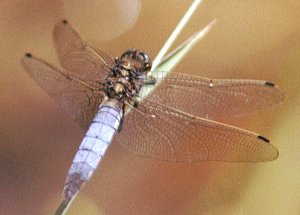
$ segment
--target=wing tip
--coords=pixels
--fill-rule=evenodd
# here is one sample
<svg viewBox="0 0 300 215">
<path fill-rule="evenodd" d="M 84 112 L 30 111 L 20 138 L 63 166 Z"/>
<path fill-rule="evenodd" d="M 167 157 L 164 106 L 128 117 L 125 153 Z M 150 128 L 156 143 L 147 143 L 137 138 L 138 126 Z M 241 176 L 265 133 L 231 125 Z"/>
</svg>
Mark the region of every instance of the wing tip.
<svg viewBox="0 0 300 215">
<path fill-rule="evenodd" d="M 277 159 L 279 156 L 279 152 L 276 148 L 276 155 L 274 156 L 272 161 Z"/>
<path fill-rule="evenodd" d="M 274 83 L 267 81 L 265 81 L 264 85 L 267 86 L 271 87 L 275 87 L 276 85 Z"/>
<path fill-rule="evenodd" d="M 273 151 L 274 152 L 270 153 L 270 157 L 266 160 L 264 161 L 272 161 L 276 160 L 279 156 L 279 152 L 277 148 L 273 146 L 272 148 L 274 149 L 272 149 Z"/>
<path fill-rule="evenodd" d="M 259 135 L 258 136 L 257 135 L 258 139 L 262 140 L 267 143 L 270 143 L 270 140 L 263 136 Z"/>
<path fill-rule="evenodd" d="M 67 19 L 63 19 L 61 22 L 66 25 L 67 23 L 68 25 L 68 20 Z"/>
<path fill-rule="evenodd" d="M 267 146 L 272 148 L 268 148 L 269 152 L 268 157 L 264 159 L 258 161 L 272 161 L 276 160 L 279 156 L 279 152 L 277 148 L 273 145 L 272 145 L 270 140 L 265 137 L 261 135 L 258 135 L 257 137 L 258 139 L 263 141 L 269 145 Z"/>
<path fill-rule="evenodd" d="M 28 58 L 32 58 L 32 54 L 28 52 L 26 54 L 25 52 L 25 57 Z"/>
<path fill-rule="evenodd" d="M 275 87 L 275 84 L 273 82 L 267 81 L 265 82 L 265 86 L 271 87 Z"/>
<path fill-rule="evenodd" d="M 276 92 L 278 97 L 277 98 L 277 103 L 281 102 L 284 98 L 284 93 L 282 89 L 277 85 L 274 83 L 269 81 L 265 81 L 264 84 L 265 87 L 273 88 L 274 90 L 274 92 Z"/>
</svg>

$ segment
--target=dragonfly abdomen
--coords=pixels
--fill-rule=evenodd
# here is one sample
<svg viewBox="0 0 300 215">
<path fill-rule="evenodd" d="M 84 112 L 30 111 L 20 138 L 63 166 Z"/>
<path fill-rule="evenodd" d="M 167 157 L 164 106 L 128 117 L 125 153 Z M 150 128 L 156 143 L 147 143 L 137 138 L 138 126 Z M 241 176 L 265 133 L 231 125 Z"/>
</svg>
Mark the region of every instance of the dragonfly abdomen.
<svg viewBox="0 0 300 215">
<path fill-rule="evenodd" d="M 65 184 L 63 195 L 65 201 L 70 201 L 74 195 L 78 192 L 83 184 L 89 180 L 94 172 L 106 151 L 107 148 L 111 142 L 114 135 L 118 129 L 123 113 L 118 101 L 113 99 L 109 99 L 104 101 L 101 105 L 92 122 L 73 160 L 73 162 L 69 170 L 67 178 Z"/>
</svg>

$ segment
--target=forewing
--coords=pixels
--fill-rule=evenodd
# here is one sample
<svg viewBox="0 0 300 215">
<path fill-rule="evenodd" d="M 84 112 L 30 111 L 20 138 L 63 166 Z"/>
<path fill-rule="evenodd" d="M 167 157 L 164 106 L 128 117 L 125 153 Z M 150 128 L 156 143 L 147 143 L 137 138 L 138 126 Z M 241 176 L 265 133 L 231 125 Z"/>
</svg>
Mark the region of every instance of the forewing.
<svg viewBox="0 0 300 215">
<path fill-rule="evenodd" d="M 42 60 L 32 56 L 31 54 L 26 54 L 26 56 L 22 59 L 22 63 L 24 67 L 33 80 L 44 90 L 60 104 L 66 113 L 80 125 L 83 129 L 87 129 L 101 102 L 102 96 L 101 91 L 99 91 L 100 87 L 98 83 L 94 82 L 86 82 L 68 72 L 62 71 L 50 65 Z"/>
<path fill-rule="evenodd" d="M 278 151 L 267 139 L 254 133 L 241 129 L 213 121 L 193 116 L 176 110 L 167 106 L 154 102 L 149 99 L 145 99 L 138 107 L 130 112 L 126 117 L 123 130 L 116 136 L 115 141 L 121 144 L 127 150 L 135 154 L 155 159 L 169 161 L 188 162 L 208 160 L 219 161 L 237 161 L 254 162 L 275 160 L 278 156 Z"/>
<path fill-rule="evenodd" d="M 77 31 L 69 24 L 67 20 L 63 20 L 63 21 L 57 23 L 54 28 L 53 31 L 53 37 L 55 46 L 58 56 L 62 62 L 63 58 L 71 53 L 76 50 L 83 50 L 87 44 L 86 43 L 81 37 L 78 31 Z"/>
<path fill-rule="evenodd" d="M 62 67 L 71 72 L 82 78 L 88 76 L 90 80 L 101 80 L 105 78 L 107 74 L 113 66 L 114 62 L 112 58 L 107 54 L 103 51 L 100 50 L 96 51 L 92 48 L 83 40 L 78 32 L 65 20 L 63 20 L 55 25 L 53 32 L 53 36 L 56 49 L 59 59 L 61 63 Z"/>
<path fill-rule="evenodd" d="M 280 102 L 283 98 L 283 94 L 282 90 L 270 82 L 255 80 L 222 79 L 211 79 L 177 73 L 170 73 L 167 77 L 163 78 L 159 85 L 149 97 L 151 99 L 196 116 L 223 122 L 229 118 L 243 116 L 268 108 Z"/>
</svg>

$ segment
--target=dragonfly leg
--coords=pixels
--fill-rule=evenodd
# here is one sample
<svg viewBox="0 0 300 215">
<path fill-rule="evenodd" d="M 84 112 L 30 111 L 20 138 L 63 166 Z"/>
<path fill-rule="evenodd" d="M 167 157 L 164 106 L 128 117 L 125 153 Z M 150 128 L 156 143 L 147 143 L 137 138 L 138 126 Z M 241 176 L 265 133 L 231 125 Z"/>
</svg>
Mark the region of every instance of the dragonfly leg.
<svg viewBox="0 0 300 215">
<path fill-rule="evenodd" d="M 118 129 L 116 130 L 120 133 L 121 132 L 123 128 L 124 120 L 125 112 L 127 108 L 126 105 L 123 105 L 122 110 L 123 113 L 121 119 L 120 118 L 120 123 Z"/>
<path fill-rule="evenodd" d="M 155 78 L 151 76 L 147 76 L 147 78 L 145 78 L 143 83 L 145 84 L 143 85 L 155 85 L 156 83 L 156 79 Z"/>
</svg>

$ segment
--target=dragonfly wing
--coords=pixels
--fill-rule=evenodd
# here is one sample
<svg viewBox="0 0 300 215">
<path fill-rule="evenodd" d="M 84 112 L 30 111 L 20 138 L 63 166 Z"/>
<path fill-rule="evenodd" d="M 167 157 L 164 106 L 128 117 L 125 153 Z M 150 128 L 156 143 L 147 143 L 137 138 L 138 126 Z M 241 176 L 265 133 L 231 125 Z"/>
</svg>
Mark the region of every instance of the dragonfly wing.
<svg viewBox="0 0 300 215">
<path fill-rule="evenodd" d="M 65 19 L 55 25 L 53 32 L 53 36 L 56 49 L 59 59 L 61 63 L 62 67 L 71 72 L 82 78 L 89 76 L 90 80 L 100 80 L 105 78 L 107 74 L 114 65 L 114 60 L 107 54 L 103 51 L 100 50 L 96 51 L 92 48 L 83 40 L 78 31 L 76 31 Z"/>
<path fill-rule="evenodd" d="M 169 161 L 188 162 L 208 160 L 219 161 L 237 161 L 254 162 L 275 160 L 278 156 L 278 151 L 267 139 L 257 134 L 238 128 L 213 121 L 193 116 L 153 101 L 149 99 L 145 99 L 138 107 L 130 112 L 126 117 L 123 130 L 116 136 L 115 141 L 122 145 L 127 150 L 135 154 L 155 159 Z"/>
<path fill-rule="evenodd" d="M 30 54 L 26 54 L 26 56 L 22 59 L 22 63 L 24 67 L 33 80 L 44 90 L 60 104 L 67 114 L 79 124 L 83 129 L 87 129 L 99 106 L 102 100 L 102 96 L 101 91 L 97 90 L 101 86 L 96 82 L 86 82 L 82 80 L 76 76 L 64 71 L 58 69 L 50 65 L 42 60 L 35 57 Z"/>
<path fill-rule="evenodd" d="M 222 79 L 211 79 L 177 73 L 170 73 L 167 77 L 163 78 L 159 85 L 149 97 L 150 98 L 159 102 L 196 116 L 223 122 L 230 117 L 235 117 L 244 116 L 270 107 L 280 102 L 283 98 L 283 94 L 282 90 L 270 82 L 255 80 Z"/>
<path fill-rule="evenodd" d="M 53 31 L 53 37 L 55 46 L 59 59 L 63 62 L 64 57 L 77 50 L 84 50 L 87 44 L 86 43 L 81 37 L 80 33 L 73 28 L 68 22 L 67 20 L 63 20 L 63 21 L 57 23 L 54 28 Z"/>
<path fill-rule="evenodd" d="M 106 65 L 108 65 L 109 68 L 113 68 L 115 64 L 114 58 L 110 55 L 101 49 L 99 48 L 93 48 L 93 49 L 98 55 L 99 56 L 101 57 L 102 61 L 104 61 Z"/>
</svg>

